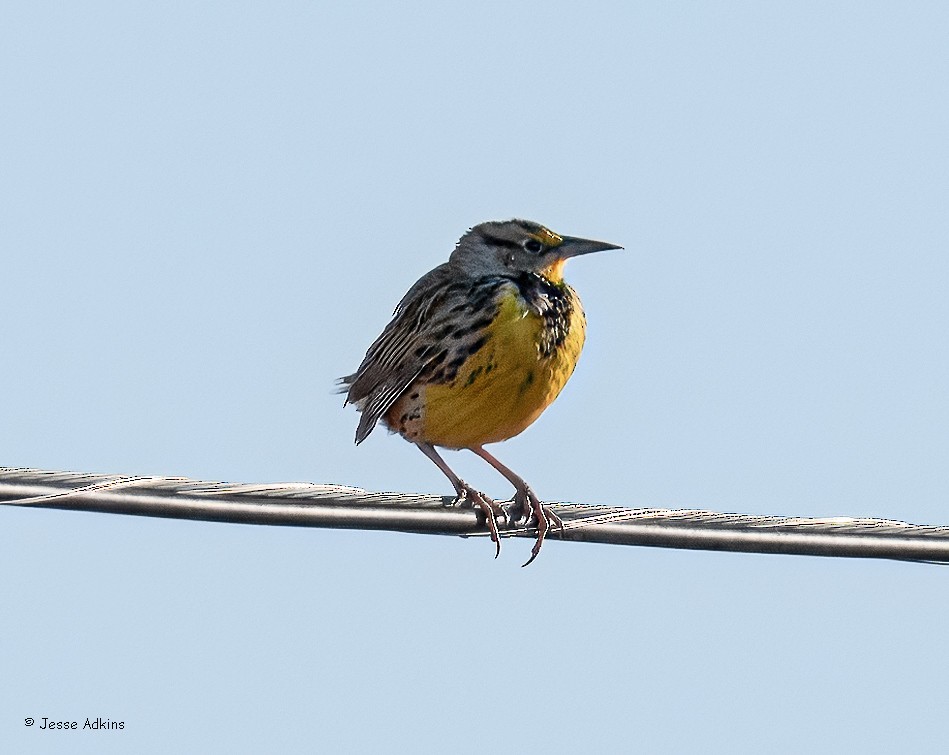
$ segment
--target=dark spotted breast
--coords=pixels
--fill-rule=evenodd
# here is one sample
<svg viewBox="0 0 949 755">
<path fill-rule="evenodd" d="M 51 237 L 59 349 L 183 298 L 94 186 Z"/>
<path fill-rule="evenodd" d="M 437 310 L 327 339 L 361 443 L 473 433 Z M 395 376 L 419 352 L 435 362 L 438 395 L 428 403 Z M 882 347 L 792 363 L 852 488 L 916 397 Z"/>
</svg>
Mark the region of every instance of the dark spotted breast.
<svg viewBox="0 0 949 755">
<path fill-rule="evenodd" d="M 538 346 L 540 354 L 545 357 L 551 356 L 565 341 L 569 333 L 574 311 L 579 304 L 575 294 L 566 283 L 554 283 L 539 275 L 532 273 L 523 273 L 513 280 L 529 307 L 543 318 L 544 325 Z"/>
</svg>

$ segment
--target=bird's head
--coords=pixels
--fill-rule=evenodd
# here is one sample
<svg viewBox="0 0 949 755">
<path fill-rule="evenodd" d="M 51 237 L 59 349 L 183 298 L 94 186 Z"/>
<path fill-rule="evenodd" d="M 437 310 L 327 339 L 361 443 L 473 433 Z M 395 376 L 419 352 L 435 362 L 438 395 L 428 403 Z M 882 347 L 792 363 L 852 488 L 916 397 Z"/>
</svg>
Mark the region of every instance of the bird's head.
<svg viewBox="0 0 949 755">
<path fill-rule="evenodd" d="M 567 236 L 561 236 L 535 222 L 515 218 L 514 220 L 485 222 L 470 229 L 459 241 L 449 260 L 450 264 L 456 267 L 466 274 L 475 277 L 487 275 L 509 275 L 524 272 L 536 273 L 555 283 L 561 282 L 564 263 L 569 258 L 598 251 L 623 248 L 615 244 Z"/>
</svg>

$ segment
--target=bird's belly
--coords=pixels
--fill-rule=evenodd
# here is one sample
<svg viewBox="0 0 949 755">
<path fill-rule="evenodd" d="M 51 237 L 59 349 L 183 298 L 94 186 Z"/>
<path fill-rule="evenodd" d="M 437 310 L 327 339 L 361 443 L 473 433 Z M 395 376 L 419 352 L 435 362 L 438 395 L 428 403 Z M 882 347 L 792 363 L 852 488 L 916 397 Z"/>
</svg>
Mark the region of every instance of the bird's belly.
<svg viewBox="0 0 949 755">
<path fill-rule="evenodd" d="M 578 301 L 565 325 L 566 338 L 547 355 L 542 355 L 538 344 L 545 324 L 542 317 L 527 309 L 523 301 L 513 295 L 502 303 L 497 317 L 489 328 L 489 338 L 485 345 L 464 362 L 451 382 L 420 386 L 416 439 L 450 448 L 465 448 L 505 440 L 519 434 L 530 425 L 559 394 L 574 370 L 585 339 L 585 320 Z"/>
</svg>

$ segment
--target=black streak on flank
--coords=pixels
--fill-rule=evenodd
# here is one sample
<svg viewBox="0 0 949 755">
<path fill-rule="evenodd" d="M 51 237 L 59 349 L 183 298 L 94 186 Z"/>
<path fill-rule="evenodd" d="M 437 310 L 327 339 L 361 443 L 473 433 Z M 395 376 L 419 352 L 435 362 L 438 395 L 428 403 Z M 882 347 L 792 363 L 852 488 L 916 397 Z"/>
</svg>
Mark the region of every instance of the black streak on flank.
<svg viewBox="0 0 949 755">
<path fill-rule="evenodd" d="M 467 349 L 467 355 L 473 355 L 483 347 L 488 340 L 488 336 L 484 335 L 475 341 L 470 344 Z"/>
<path fill-rule="evenodd" d="M 533 369 L 532 371 L 528 372 L 524 380 L 519 388 L 519 393 L 524 394 L 533 383 L 535 377 Z"/>
<path fill-rule="evenodd" d="M 468 358 L 466 354 L 461 354 L 448 363 L 447 368 L 448 375 L 452 378 L 456 375 L 458 370 Z"/>
<path fill-rule="evenodd" d="M 481 373 L 484 368 L 483 367 L 479 367 L 470 373 L 465 384 L 466 387 L 472 385 L 477 378 Z"/>
</svg>

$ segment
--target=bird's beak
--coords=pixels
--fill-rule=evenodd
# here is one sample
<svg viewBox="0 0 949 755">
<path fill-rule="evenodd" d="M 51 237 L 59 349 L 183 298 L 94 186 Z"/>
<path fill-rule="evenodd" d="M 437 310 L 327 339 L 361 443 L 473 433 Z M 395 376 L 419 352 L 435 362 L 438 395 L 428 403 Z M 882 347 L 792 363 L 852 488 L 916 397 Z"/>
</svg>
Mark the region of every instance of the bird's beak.
<svg viewBox="0 0 949 755">
<path fill-rule="evenodd" d="M 559 258 L 566 259 L 595 252 L 616 249 L 621 249 L 624 247 L 610 243 L 574 237 L 564 236 L 562 243 L 555 248 L 555 250 Z"/>
</svg>

